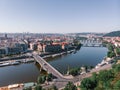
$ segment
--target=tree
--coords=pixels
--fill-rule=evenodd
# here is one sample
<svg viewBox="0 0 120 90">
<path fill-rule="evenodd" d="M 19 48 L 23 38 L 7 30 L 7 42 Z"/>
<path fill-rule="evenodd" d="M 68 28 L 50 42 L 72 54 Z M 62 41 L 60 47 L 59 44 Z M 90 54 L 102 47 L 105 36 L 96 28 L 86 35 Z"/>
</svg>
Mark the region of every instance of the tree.
<svg viewBox="0 0 120 90">
<path fill-rule="evenodd" d="M 111 58 L 114 57 L 115 57 L 115 53 L 112 51 L 108 51 L 107 56 Z"/>
<path fill-rule="evenodd" d="M 44 76 L 40 75 L 37 80 L 38 83 L 43 84 L 45 82 L 46 78 L 46 76 Z"/>
<path fill-rule="evenodd" d="M 69 72 L 69 74 L 72 74 L 70 75 L 75 76 L 79 74 L 79 69 L 75 68 L 73 70 L 72 68 Z"/>
<path fill-rule="evenodd" d="M 116 51 L 119 56 L 120 54 L 120 48 L 116 48 Z"/>
<path fill-rule="evenodd" d="M 120 72 L 120 64 L 116 65 L 113 66 L 115 74 L 118 72 Z"/>
<path fill-rule="evenodd" d="M 64 90 L 77 90 L 77 87 L 71 82 L 67 82 L 69 83 L 65 86 Z"/>
<path fill-rule="evenodd" d="M 80 86 L 82 90 L 94 90 L 95 86 L 96 88 L 95 82 L 90 79 L 92 78 L 87 78 L 83 79 Z"/>
<path fill-rule="evenodd" d="M 114 72 L 113 74 L 112 70 L 106 71 L 108 70 L 103 70 L 105 71 L 100 71 L 99 76 L 98 74 L 99 80 L 105 82 L 103 81 L 107 81 L 113 78 L 114 76 Z"/>
<path fill-rule="evenodd" d="M 98 82 L 97 78 L 98 80 L 98 75 L 95 73 L 93 73 L 91 79 L 95 87 L 96 86 Z"/>
<path fill-rule="evenodd" d="M 113 79 L 114 78 L 114 74 L 112 70 L 107 70 L 109 71 L 105 70 L 104 71 L 100 71 L 98 77 L 99 82 L 99 86 L 98 87 L 100 86 L 101 87 L 104 89 L 109 89 L 107 88 L 111 87 L 111 83 L 110 83 Z"/>
<path fill-rule="evenodd" d="M 38 85 L 36 87 L 35 85 L 35 90 L 42 90 L 42 86 Z"/>
<path fill-rule="evenodd" d="M 120 80 L 116 82 L 114 86 L 114 88 L 115 90 L 119 90 L 120 88 Z"/>
<path fill-rule="evenodd" d="M 47 76 L 47 81 L 52 81 L 53 77 L 53 76 L 50 72 Z"/>
<path fill-rule="evenodd" d="M 112 44 L 108 44 L 108 47 L 109 51 L 114 51 L 114 48 Z"/>
</svg>

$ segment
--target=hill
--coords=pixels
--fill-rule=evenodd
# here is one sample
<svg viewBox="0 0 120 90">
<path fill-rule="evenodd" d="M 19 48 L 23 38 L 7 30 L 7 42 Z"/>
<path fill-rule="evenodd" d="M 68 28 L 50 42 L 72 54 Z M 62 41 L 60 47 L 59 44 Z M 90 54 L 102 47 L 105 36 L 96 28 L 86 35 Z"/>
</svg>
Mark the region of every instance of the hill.
<svg viewBox="0 0 120 90">
<path fill-rule="evenodd" d="M 105 34 L 104 37 L 118 37 L 119 36 L 120 38 L 120 29 L 119 31 L 115 31 Z"/>
</svg>

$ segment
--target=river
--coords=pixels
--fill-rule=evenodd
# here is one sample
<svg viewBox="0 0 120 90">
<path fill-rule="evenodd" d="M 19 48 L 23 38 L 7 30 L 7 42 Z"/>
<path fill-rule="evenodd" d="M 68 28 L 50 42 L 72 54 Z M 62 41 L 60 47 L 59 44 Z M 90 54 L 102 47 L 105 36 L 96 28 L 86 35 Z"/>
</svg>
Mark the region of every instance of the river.
<svg viewBox="0 0 120 90">
<path fill-rule="evenodd" d="M 95 66 L 98 62 L 99 64 L 105 55 L 106 57 L 107 52 L 107 48 L 103 47 L 81 47 L 81 48 L 77 53 L 73 53 L 65 55 L 63 55 L 60 57 L 51 58 L 47 59 L 49 63 L 59 71 L 64 74 L 65 74 L 68 69 L 68 67 L 71 68 L 75 67 L 79 67 L 83 65 L 90 65 Z M 14 66 L 0 67 L 0 86 L 3 86 L 16 83 L 31 82 L 32 82 L 36 81 L 38 76 L 40 73 L 38 67 L 33 63 L 29 63 L 25 64 L 22 64 Z"/>
</svg>

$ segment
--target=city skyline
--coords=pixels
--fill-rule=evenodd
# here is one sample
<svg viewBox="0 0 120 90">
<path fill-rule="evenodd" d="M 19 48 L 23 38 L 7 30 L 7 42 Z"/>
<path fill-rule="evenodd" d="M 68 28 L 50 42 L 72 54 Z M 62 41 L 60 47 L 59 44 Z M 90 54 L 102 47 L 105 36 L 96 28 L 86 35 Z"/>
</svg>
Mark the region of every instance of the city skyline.
<svg viewBox="0 0 120 90">
<path fill-rule="evenodd" d="M 90 0 L 74 0 L 76 1 L 70 0 L 62 0 L 58 1 L 54 0 L 48 1 L 50 0 L 18 0 L 1 0 L 0 3 L 0 33 L 8 32 L 11 33 L 20 33 L 24 32 L 37 33 L 70 33 L 89 32 L 108 32 L 120 30 L 120 20 L 119 16 L 120 14 L 119 10 L 120 6 L 119 5 L 120 1 L 118 0 Z"/>
</svg>

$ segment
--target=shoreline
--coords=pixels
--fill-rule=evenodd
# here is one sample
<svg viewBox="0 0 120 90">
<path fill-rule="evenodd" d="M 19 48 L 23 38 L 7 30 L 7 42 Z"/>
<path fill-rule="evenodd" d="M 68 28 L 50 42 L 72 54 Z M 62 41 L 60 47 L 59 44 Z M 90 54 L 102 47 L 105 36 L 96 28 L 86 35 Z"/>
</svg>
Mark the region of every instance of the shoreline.
<svg viewBox="0 0 120 90">
<path fill-rule="evenodd" d="M 5 60 L 0 60 L 0 67 L 10 66 L 14 65 L 18 65 L 24 63 L 35 62 L 34 58 L 32 57 L 24 58 L 20 59 L 18 58 L 20 57 L 14 57 L 19 59 L 9 59 Z M 43 60 L 44 59 L 51 57 L 53 58 L 59 56 L 66 54 L 67 54 L 77 51 L 74 49 L 71 50 L 62 52 L 48 55 L 42 56 Z"/>
<path fill-rule="evenodd" d="M 63 55 L 67 53 L 62 52 L 62 54 L 61 53 L 57 53 L 57 55 L 55 55 L 55 56 L 59 56 L 60 54 Z M 46 55 L 45 59 L 47 57 Z M 54 57 L 54 53 L 53 55 Z"/>
<path fill-rule="evenodd" d="M 69 54 L 76 51 L 77 50 L 73 49 L 71 50 L 62 52 L 54 54 L 42 56 L 44 57 L 41 58 L 45 59 L 51 57 L 53 58 L 59 56 L 66 54 Z"/>
</svg>

